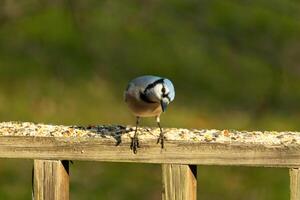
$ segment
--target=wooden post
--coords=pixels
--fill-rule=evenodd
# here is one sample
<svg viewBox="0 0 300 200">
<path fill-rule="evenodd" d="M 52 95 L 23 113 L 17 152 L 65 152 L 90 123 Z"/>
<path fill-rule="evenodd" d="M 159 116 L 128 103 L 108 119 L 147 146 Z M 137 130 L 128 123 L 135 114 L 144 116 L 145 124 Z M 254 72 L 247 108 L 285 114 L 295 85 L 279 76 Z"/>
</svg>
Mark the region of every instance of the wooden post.
<svg viewBox="0 0 300 200">
<path fill-rule="evenodd" d="M 49 160 L 34 160 L 34 173 L 33 178 L 34 176 L 33 184 L 34 184 L 33 188 L 34 200 L 69 200 L 69 161 Z"/>
<path fill-rule="evenodd" d="M 299 168 L 291 168 L 293 169 L 289 169 L 290 179 L 290 200 L 300 200 L 300 172 Z"/>
<path fill-rule="evenodd" d="M 162 167 L 162 178 L 163 184 L 162 199 L 165 200 L 196 200 L 197 198 L 196 193 L 197 195 L 197 167 L 196 165 L 192 165 L 170 164 L 163 164 Z"/>
</svg>

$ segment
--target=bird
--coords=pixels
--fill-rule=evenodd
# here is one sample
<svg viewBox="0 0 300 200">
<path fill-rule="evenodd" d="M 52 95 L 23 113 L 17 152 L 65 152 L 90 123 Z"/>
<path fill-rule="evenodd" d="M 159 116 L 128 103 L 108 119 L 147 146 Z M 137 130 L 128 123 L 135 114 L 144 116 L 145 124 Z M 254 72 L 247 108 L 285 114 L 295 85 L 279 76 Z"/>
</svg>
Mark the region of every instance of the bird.
<svg viewBox="0 0 300 200">
<path fill-rule="evenodd" d="M 157 76 L 149 75 L 144 75 L 135 78 L 129 82 L 127 87 L 124 93 L 124 99 L 128 106 L 131 111 L 136 118 L 136 126 L 133 138 L 131 138 L 131 143 L 130 147 L 134 154 L 136 154 L 139 147 L 138 134 L 137 132 L 139 124 L 140 118 L 145 117 L 155 117 L 158 126 L 160 130 L 160 134 L 156 144 L 160 143 L 162 150 L 164 147 L 164 137 L 162 128 L 160 122 L 160 117 L 161 113 L 165 112 L 169 104 L 174 100 L 175 96 L 175 90 L 173 84 L 169 79 Z"/>
</svg>

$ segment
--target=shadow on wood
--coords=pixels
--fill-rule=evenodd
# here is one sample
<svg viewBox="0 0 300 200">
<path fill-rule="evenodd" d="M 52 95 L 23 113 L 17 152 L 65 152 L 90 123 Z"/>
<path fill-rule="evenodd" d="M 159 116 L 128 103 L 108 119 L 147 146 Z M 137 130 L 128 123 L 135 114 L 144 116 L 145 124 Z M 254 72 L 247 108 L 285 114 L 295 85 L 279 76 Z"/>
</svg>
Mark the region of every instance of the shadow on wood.
<svg viewBox="0 0 300 200">
<path fill-rule="evenodd" d="M 162 199 L 165 200 L 196 200 L 197 198 L 197 166 L 195 165 L 191 165 L 169 164 L 163 164 L 162 167 L 162 180 L 163 184 Z"/>
<path fill-rule="evenodd" d="M 34 182 L 33 180 L 34 185 L 33 190 L 34 196 L 34 200 L 69 200 L 69 161 L 45 160 L 34 160 Z"/>
</svg>

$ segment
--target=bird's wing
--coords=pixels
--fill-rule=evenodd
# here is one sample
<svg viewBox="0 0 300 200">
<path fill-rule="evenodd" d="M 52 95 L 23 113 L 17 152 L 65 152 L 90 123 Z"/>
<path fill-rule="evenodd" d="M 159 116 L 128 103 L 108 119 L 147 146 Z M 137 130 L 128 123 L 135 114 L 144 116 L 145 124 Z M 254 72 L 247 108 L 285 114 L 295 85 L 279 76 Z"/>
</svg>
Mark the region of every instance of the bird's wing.
<svg viewBox="0 0 300 200">
<path fill-rule="evenodd" d="M 134 79 L 129 83 L 124 93 L 124 100 L 126 103 L 127 99 L 127 95 L 135 96 L 138 100 L 140 97 L 140 92 L 144 91 L 148 85 L 149 85 L 160 79 L 161 79 L 161 77 L 148 75 L 144 75 L 146 76 L 141 76 Z"/>
<path fill-rule="evenodd" d="M 151 84 L 160 79 L 161 79 L 161 77 L 148 75 L 144 75 L 146 76 L 142 76 L 135 78 L 137 79 L 132 80 L 131 83 L 135 85 L 134 86 L 139 88 L 143 90 L 150 84 Z"/>
</svg>

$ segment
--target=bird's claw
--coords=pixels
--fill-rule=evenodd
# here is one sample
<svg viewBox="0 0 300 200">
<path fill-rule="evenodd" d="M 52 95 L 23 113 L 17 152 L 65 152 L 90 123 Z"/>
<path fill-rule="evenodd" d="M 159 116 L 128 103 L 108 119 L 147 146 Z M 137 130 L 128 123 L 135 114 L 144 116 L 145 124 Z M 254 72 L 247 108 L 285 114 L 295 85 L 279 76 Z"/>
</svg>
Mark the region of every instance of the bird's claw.
<svg viewBox="0 0 300 200">
<path fill-rule="evenodd" d="M 159 137 L 157 140 L 157 144 L 160 143 L 161 145 L 161 149 L 165 148 L 164 147 L 164 142 L 165 138 L 161 133 Z"/>
<path fill-rule="evenodd" d="M 133 152 L 135 155 L 137 152 L 137 148 L 140 148 L 138 138 L 137 137 L 133 137 L 132 139 L 131 137 L 131 143 L 130 148 Z"/>
</svg>

